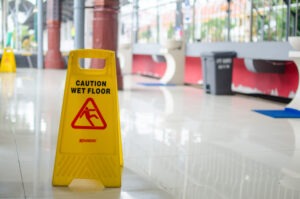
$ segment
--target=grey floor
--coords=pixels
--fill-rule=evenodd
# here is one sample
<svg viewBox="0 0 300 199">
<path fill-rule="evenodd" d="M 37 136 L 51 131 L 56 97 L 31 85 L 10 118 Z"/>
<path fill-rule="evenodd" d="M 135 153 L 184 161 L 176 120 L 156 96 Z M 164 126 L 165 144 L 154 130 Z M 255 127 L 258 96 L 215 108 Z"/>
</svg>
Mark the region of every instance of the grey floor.
<svg viewBox="0 0 300 199">
<path fill-rule="evenodd" d="M 124 167 L 122 175 L 122 187 L 112 189 L 88 188 L 54 187 L 51 184 L 54 162 L 66 70 L 52 70 L 18 69 L 16 74 L 0 74 L 0 199 L 52 199 L 85 198 L 160 199 L 164 198 L 187 199 L 300 199 L 300 119 L 273 119 L 251 111 L 253 109 L 282 109 L 286 105 L 278 103 L 237 94 L 232 96 L 217 96 L 206 94 L 202 89 L 185 86 L 153 87 L 143 86 L 137 83 L 146 82 L 154 82 L 158 80 L 137 76 L 128 75 L 124 76 L 124 91 L 119 92 L 119 96 L 121 127 L 124 157 Z"/>
</svg>

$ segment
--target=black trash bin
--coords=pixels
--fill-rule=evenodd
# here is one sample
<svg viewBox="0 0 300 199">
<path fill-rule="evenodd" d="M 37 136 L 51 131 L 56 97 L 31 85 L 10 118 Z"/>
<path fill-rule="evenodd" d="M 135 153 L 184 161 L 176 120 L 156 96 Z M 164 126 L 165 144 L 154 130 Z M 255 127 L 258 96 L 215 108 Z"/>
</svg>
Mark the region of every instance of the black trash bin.
<svg viewBox="0 0 300 199">
<path fill-rule="evenodd" d="M 232 74 L 233 58 L 237 57 L 236 56 L 236 52 L 233 52 L 229 51 L 231 52 L 217 52 L 203 53 L 202 56 L 203 79 L 203 83 L 206 93 L 209 93 L 217 95 L 231 95 L 232 93 L 231 85 L 232 83 Z"/>
</svg>

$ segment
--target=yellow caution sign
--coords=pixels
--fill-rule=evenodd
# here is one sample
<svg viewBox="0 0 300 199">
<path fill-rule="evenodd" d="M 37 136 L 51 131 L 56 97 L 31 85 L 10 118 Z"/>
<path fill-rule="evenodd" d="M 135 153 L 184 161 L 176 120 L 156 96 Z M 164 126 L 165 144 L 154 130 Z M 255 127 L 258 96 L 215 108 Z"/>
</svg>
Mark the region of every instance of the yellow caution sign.
<svg viewBox="0 0 300 199">
<path fill-rule="evenodd" d="M 2 59 L 1 58 L 1 63 L 0 72 L 16 72 L 16 65 L 15 56 L 13 52 L 13 49 L 11 48 L 5 48 L 3 52 Z"/>
<path fill-rule="evenodd" d="M 53 176 L 53 185 L 58 186 L 66 186 L 76 179 L 84 179 L 99 180 L 106 187 L 121 187 L 121 166 L 123 163 L 118 103 L 115 55 L 113 51 L 93 49 L 88 50 L 75 50 L 70 52 L 69 59 L 61 117 Z M 102 69 L 86 69 L 80 68 L 79 61 L 80 58 L 96 58 L 105 60 L 105 67 Z"/>
</svg>

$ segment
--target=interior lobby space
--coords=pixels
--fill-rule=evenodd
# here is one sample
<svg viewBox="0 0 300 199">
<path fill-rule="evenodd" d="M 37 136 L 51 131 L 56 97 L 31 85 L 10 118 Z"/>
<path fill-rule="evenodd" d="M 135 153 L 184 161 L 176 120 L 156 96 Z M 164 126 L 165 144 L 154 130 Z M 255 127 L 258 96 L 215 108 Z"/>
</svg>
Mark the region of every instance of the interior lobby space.
<svg viewBox="0 0 300 199">
<path fill-rule="evenodd" d="M 0 199 L 300 199 L 300 13 L 299 0 L 97 0 L 0 0 Z"/>
</svg>

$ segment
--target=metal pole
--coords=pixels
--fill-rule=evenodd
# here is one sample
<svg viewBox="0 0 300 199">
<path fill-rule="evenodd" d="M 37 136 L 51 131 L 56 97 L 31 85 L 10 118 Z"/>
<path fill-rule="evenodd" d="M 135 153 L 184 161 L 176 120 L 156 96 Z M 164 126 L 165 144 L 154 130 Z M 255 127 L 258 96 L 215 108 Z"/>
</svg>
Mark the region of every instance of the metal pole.
<svg viewBox="0 0 300 199">
<path fill-rule="evenodd" d="M 196 27 L 195 20 L 196 12 L 196 8 L 195 3 L 196 5 L 196 0 L 193 1 L 192 13 L 193 11 L 192 20 L 192 42 L 195 42 L 195 28 L 196 30 L 195 25 Z"/>
<path fill-rule="evenodd" d="M 182 3 L 182 0 L 177 0 L 176 5 L 176 10 L 175 23 L 176 33 L 179 35 L 177 35 L 179 38 L 178 39 L 184 40 L 184 36 L 183 21 Z M 175 33 L 175 37 L 176 39 L 176 34 Z"/>
<path fill-rule="evenodd" d="M 15 7 L 14 22 L 15 24 L 14 31 L 16 35 L 14 42 L 14 45 L 17 50 L 20 50 L 20 45 L 21 47 L 20 42 L 21 44 L 20 37 L 20 30 L 18 17 L 19 11 L 19 0 L 15 0 Z"/>
<path fill-rule="evenodd" d="M 156 43 L 160 43 L 160 22 L 159 7 L 159 0 L 156 0 L 156 28 L 157 32 L 156 30 L 157 34 Z"/>
<path fill-rule="evenodd" d="M 38 10 L 38 29 L 38 36 L 37 40 L 38 46 L 37 63 L 37 68 L 39 69 L 43 69 L 43 64 L 44 60 L 43 55 L 43 0 L 37 0 Z"/>
<path fill-rule="evenodd" d="M 261 17 L 261 25 L 262 23 L 261 30 L 261 41 L 264 41 L 265 31 L 264 32 L 265 19 L 265 15 L 264 15 L 262 16 Z"/>
<path fill-rule="evenodd" d="M 297 36 L 298 28 L 298 0 L 296 0 L 296 12 L 295 16 L 296 14 L 295 19 L 295 36 Z"/>
<path fill-rule="evenodd" d="M 231 29 L 230 24 L 231 26 L 231 7 L 230 9 L 231 4 L 231 0 L 227 0 L 228 4 L 228 11 L 227 9 L 228 14 L 227 29 L 227 41 L 229 42 L 231 40 L 230 35 Z"/>
<path fill-rule="evenodd" d="M 7 28 L 6 29 L 7 25 L 7 1 L 3 0 L 1 2 L 2 14 L 1 19 L 2 17 L 2 47 L 4 48 L 6 44 L 6 40 Z"/>
<path fill-rule="evenodd" d="M 286 26 L 286 41 L 288 41 L 288 39 L 290 32 L 290 14 L 291 8 L 290 10 L 291 0 L 288 0 L 287 3 L 287 11 Z"/>
<path fill-rule="evenodd" d="M 85 48 L 84 47 L 84 17 L 85 19 L 84 11 L 85 1 L 81 0 L 74 0 L 74 16 L 75 34 L 75 49 Z"/>
<path fill-rule="evenodd" d="M 254 41 L 253 40 L 253 0 L 251 0 L 251 6 L 250 10 L 251 8 L 250 13 L 250 42 Z"/>
<path fill-rule="evenodd" d="M 134 21 L 133 29 L 134 33 L 134 43 L 137 43 L 138 42 L 139 26 L 139 0 L 135 0 L 133 1 L 133 5 Z"/>
</svg>

